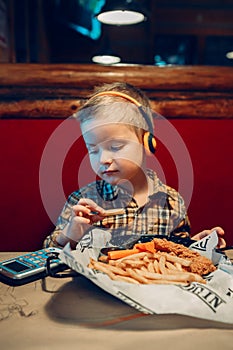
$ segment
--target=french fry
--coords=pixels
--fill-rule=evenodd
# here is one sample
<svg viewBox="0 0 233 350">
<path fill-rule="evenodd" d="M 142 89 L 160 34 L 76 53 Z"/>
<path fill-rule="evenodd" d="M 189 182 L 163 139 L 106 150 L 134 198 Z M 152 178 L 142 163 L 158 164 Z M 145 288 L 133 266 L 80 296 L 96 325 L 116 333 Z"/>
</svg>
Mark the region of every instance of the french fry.
<svg viewBox="0 0 233 350">
<path fill-rule="evenodd" d="M 109 267 L 110 271 L 114 273 L 115 274 L 123 276 L 128 276 L 128 273 L 126 271 L 119 267 L 111 265 L 109 265 Z"/>
<path fill-rule="evenodd" d="M 158 260 L 155 259 L 153 263 L 155 272 L 158 273 L 160 273 L 159 266 L 159 264 Z"/>
<path fill-rule="evenodd" d="M 159 269 L 161 273 L 162 274 L 166 274 L 167 272 L 167 270 L 165 266 L 166 258 L 164 255 L 161 255 L 159 259 Z"/>
<path fill-rule="evenodd" d="M 108 264 L 111 265 L 119 267 L 124 269 L 126 266 L 127 265 L 123 262 L 119 262 L 116 260 L 108 260 Z"/>
<path fill-rule="evenodd" d="M 145 252 L 141 252 L 132 256 L 133 259 L 139 259 L 137 258 L 141 259 L 144 259 L 146 257 L 151 258 L 153 257 L 153 253 Z"/>
<path fill-rule="evenodd" d="M 165 265 L 167 268 L 169 272 L 169 270 L 173 271 L 177 271 L 178 270 L 176 266 L 173 264 L 166 260 Z"/>
<path fill-rule="evenodd" d="M 104 255 L 103 255 L 101 256 L 100 256 L 98 260 L 102 262 L 103 262 L 107 263 L 108 261 L 108 256 Z"/>
<path fill-rule="evenodd" d="M 120 259 L 117 260 L 119 261 L 124 261 L 126 259 L 142 259 L 146 256 L 153 256 L 153 254 L 145 252 L 140 252 L 138 253 L 132 254 L 134 253 L 131 254 L 133 255 L 129 255 Z M 132 250 L 132 252 L 135 251 L 133 250 Z"/>
<path fill-rule="evenodd" d="M 154 265 L 152 261 L 149 261 L 148 265 L 147 266 L 147 270 L 152 273 L 156 272 L 154 268 Z"/>
<path fill-rule="evenodd" d="M 175 266 L 177 270 L 182 271 L 183 271 L 182 265 L 178 262 L 174 262 L 174 266 Z"/>
<path fill-rule="evenodd" d="M 161 280 L 150 280 L 149 284 L 169 284 L 178 285 L 176 284 L 181 285 L 185 285 L 189 284 L 187 282 L 175 281 L 163 280 L 161 283 Z"/>
<path fill-rule="evenodd" d="M 123 262 L 124 264 L 129 265 L 134 268 L 141 267 L 147 264 L 146 263 L 144 260 L 139 260 L 131 259 L 133 260 L 127 259 L 126 258 Z"/>
<path fill-rule="evenodd" d="M 144 277 L 144 276 L 137 272 L 139 270 L 135 270 L 131 268 L 126 268 L 126 270 L 132 278 L 139 282 L 143 284 L 147 284 L 149 283 L 148 279 Z"/>
<path fill-rule="evenodd" d="M 101 263 L 103 262 L 92 261 L 93 268 L 100 271 L 105 273 L 106 274 L 111 278 L 115 277 L 114 276 L 114 273 L 112 272 L 111 271 L 107 265 L 108 264 Z"/>
<path fill-rule="evenodd" d="M 184 259 L 168 253 L 163 252 L 165 253 L 162 253 L 166 258 L 168 261 L 176 263 L 180 263 L 183 266 L 189 267 L 191 265 L 191 261 L 187 259 Z"/>
<path fill-rule="evenodd" d="M 146 266 L 142 266 L 141 269 L 143 271 L 148 271 L 148 268 Z"/>
<path fill-rule="evenodd" d="M 191 282 L 195 281 L 205 283 L 201 276 L 192 273 L 186 272 L 175 274 L 164 274 L 152 273 L 136 269 L 136 271 L 134 271 L 147 279 L 164 280 L 168 281 L 181 282 Z"/>
</svg>

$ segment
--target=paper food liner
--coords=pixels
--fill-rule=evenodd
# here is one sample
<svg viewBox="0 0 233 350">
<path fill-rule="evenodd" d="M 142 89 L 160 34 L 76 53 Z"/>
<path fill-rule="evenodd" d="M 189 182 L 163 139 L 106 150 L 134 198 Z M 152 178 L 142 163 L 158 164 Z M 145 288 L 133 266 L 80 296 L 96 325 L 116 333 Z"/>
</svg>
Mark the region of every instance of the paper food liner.
<svg viewBox="0 0 233 350">
<path fill-rule="evenodd" d="M 109 232 L 98 229 L 94 229 L 77 245 L 76 250 L 71 250 L 68 243 L 58 257 L 72 269 L 86 277 L 102 289 L 143 313 L 150 314 L 177 314 L 196 317 L 204 319 L 233 324 L 233 266 L 228 258 L 223 254 L 219 253 L 215 250 L 218 241 L 218 237 L 215 231 L 203 239 L 192 244 L 189 248 L 196 251 L 212 260 L 214 264 L 218 266 L 217 270 L 209 274 L 206 278 L 207 284 L 195 282 L 185 285 L 155 285 L 133 284 L 125 282 L 111 280 L 109 276 L 101 272 L 93 270 L 87 267 L 91 258 L 98 260 L 99 255 L 102 248 L 110 245 L 111 236 Z"/>
</svg>

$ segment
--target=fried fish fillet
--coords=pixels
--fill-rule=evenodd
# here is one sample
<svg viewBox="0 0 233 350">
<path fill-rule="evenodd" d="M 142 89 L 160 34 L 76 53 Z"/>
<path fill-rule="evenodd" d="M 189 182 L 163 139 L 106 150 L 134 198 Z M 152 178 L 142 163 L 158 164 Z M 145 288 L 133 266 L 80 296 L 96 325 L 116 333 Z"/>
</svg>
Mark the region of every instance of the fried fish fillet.
<svg viewBox="0 0 233 350">
<path fill-rule="evenodd" d="M 155 248 L 158 251 L 172 253 L 178 256 L 178 257 L 186 259 L 191 260 L 191 264 L 189 268 L 190 272 L 196 273 L 202 276 L 203 275 L 207 274 L 216 270 L 216 268 L 213 264 L 211 260 L 201 255 L 197 252 L 195 252 L 181 244 L 175 243 L 166 239 L 155 238 L 153 239 Z"/>
</svg>

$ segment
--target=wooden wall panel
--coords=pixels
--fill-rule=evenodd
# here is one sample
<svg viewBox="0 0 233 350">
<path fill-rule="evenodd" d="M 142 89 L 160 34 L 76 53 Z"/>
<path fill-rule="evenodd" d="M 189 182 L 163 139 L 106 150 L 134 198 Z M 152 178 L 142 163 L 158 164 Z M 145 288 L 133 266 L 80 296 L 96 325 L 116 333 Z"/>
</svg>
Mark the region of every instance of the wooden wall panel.
<svg viewBox="0 0 233 350">
<path fill-rule="evenodd" d="M 104 82 L 109 83 L 115 81 L 126 81 L 139 87 L 145 91 L 151 99 L 153 108 L 164 116 L 170 118 L 233 118 L 233 68 L 223 67 L 186 66 L 168 67 L 142 66 L 115 66 L 115 67 L 92 65 L 55 64 L 51 65 L 35 64 L 1 64 L 0 69 L 0 118 L 22 117 L 31 118 L 65 118 L 78 109 L 80 100 L 90 94 L 94 86 Z"/>
</svg>

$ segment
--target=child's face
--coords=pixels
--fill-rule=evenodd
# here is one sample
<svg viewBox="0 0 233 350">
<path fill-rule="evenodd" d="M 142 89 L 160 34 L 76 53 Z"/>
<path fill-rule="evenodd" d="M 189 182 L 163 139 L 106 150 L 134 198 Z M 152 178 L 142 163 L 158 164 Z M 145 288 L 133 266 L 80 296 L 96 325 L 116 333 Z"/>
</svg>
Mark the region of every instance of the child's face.
<svg viewBox="0 0 233 350">
<path fill-rule="evenodd" d="M 143 170 L 144 162 L 144 149 L 137 136 L 134 130 L 130 129 L 127 125 L 119 123 L 120 124 L 105 124 L 94 128 L 90 130 L 89 128 L 92 121 L 87 121 L 89 131 L 85 132 L 85 130 L 83 135 L 89 154 L 91 165 L 96 174 L 101 178 L 113 185 L 123 181 L 130 181 L 132 185 L 136 182 L 139 174 Z"/>
</svg>

